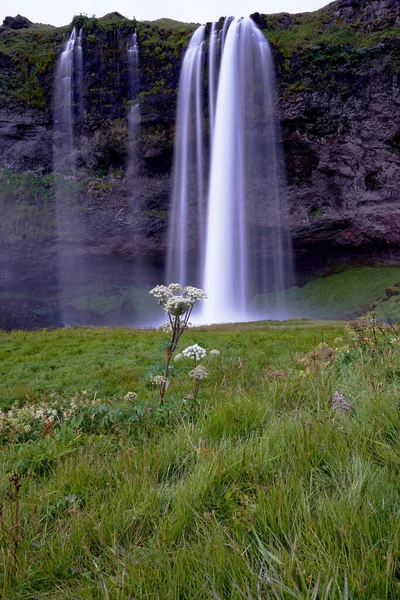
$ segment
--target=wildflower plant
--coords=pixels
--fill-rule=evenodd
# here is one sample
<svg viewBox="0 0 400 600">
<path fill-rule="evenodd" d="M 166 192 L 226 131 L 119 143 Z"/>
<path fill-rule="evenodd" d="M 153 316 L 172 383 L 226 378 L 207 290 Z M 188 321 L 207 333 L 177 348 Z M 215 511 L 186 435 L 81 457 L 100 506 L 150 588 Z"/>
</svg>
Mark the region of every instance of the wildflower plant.
<svg viewBox="0 0 400 600">
<path fill-rule="evenodd" d="M 184 361 L 188 366 L 192 367 L 194 362 L 194 368 L 189 371 L 188 375 L 194 382 L 194 391 L 188 397 L 193 400 L 197 398 L 201 382 L 208 377 L 208 372 L 206 368 L 203 364 L 198 364 L 204 359 L 210 359 L 220 355 L 220 351 L 216 349 L 213 349 L 209 352 L 204 348 L 197 344 L 195 344 L 184 349 L 181 353 L 176 355 L 173 362 Z"/>
<path fill-rule="evenodd" d="M 336 391 L 335 392 L 332 399 L 332 409 L 337 412 L 342 416 L 346 416 L 351 409 L 351 408 L 350 404 L 346 401 L 343 395 Z"/>
<path fill-rule="evenodd" d="M 168 376 L 171 360 L 178 344 L 180 338 L 189 325 L 189 320 L 194 306 L 197 302 L 206 297 L 205 291 L 192 286 L 187 286 L 183 288 L 180 284 L 172 283 L 167 286 L 158 285 L 149 292 L 158 300 L 168 318 L 168 323 L 162 329 L 170 334 L 170 340 L 167 345 L 166 352 L 166 360 L 163 374 L 153 378 L 153 383 L 159 388 L 161 404 L 165 398 L 165 394 L 169 384 L 168 380 Z"/>
<path fill-rule="evenodd" d="M 189 377 L 193 379 L 194 383 L 194 391 L 192 395 L 192 399 L 195 400 L 197 398 L 201 382 L 203 380 L 207 378 L 208 374 L 207 370 L 204 365 L 199 365 L 189 372 Z"/>
</svg>

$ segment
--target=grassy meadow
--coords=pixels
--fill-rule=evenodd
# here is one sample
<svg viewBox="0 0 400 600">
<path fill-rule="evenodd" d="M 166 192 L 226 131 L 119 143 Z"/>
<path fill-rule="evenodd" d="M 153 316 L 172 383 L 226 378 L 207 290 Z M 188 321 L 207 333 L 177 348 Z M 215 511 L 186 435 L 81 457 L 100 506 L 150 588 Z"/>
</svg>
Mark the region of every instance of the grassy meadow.
<svg viewBox="0 0 400 600">
<path fill-rule="evenodd" d="M 190 365 L 174 361 L 166 401 L 162 406 L 150 378 L 161 373 L 167 338 L 156 330 L 74 328 L 50 331 L 0 333 L 0 545 L 0 599 L 64 600 L 71 599 L 128 600 L 135 598 L 236 600 L 270 598 L 351 599 L 400 598 L 400 413 L 399 409 L 400 349 L 397 330 L 363 320 L 353 327 L 343 322 L 293 321 L 284 323 L 266 322 L 190 329 L 181 339 L 178 351 L 194 343 L 221 353 L 207 361 L 208 378 L 201 382 L 198 399 L 191 399 Z M 333 404 L 334 392 L 340 393 L 339 401 Z"/>
</svg>

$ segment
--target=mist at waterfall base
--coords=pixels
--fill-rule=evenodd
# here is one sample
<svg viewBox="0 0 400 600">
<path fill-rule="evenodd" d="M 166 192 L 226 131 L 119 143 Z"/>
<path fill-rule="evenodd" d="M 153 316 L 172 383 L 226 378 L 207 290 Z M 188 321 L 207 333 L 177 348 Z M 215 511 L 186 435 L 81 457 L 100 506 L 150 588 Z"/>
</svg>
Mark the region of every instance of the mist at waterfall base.
<svg viewBox="0 0 400 600">
<path fill-rule="evenodd" d="M 284 162 L 281 146 L 273 59 L 268 42 L 250 18 L 228 18 L 219 34 L 214 22 L 207 38 L 205 26 L 199 27 L 193 35 L 183 62 L 179 88 L 173 189 L 168 246 L 167 280 L 202 287 L 209 297 L 193 315 L 193 322 L 199 324 L 247 321 L 262 319 L 283 319 L 288 317 L 284 291 L 292 282 L 291 236 L 284 224 L 286 215 Z"/>
<path fill-rule="evenodd" d="M 127 259 L 103 254 L 101 239 L 96 242 L 80 198 L 79 156 L 77 139 L 84 134 L 85 116 L 85 80 L 82 32 L 73 29 L 58 59 L 55 83 L 53 150 L 55 191 L 59 310 L 63 325 L 131 325 L 142 327 L 161 324 L 164 315 L 148 292 L 155 284 L 173 282 L 200 287 L 206 291 L 208 297 L 193 315 L 192 322 L 200 324 L 287 318 L 284 290 L 292 280 L 290 234 L 285 227 L 285 171 L 281 147 L 273 62 L 268 42 L 250 18 L 235 19 L 231 16 L 219 31 L 216 23 L 198 28 L 193 35 L 184 57 L 179 86 L 173 171 L 173 189 L 171 197 L 165 271 L 142 256 Z M 130 216 L 129 243 L 140 247 L 140 223 L 148 209 L 136 194 L 137 182 L 140 178 L 140 159 L 139 142 L 141 133 L 139 40 L 136 33 L 117 42 L 126 45 L 126 66 L 129 80 L 127 90 L 127 162 L 125 172 L 127 207 Z M 118 229 L 119 223 L 110 223 L 110 236 Z"/>
</svg>

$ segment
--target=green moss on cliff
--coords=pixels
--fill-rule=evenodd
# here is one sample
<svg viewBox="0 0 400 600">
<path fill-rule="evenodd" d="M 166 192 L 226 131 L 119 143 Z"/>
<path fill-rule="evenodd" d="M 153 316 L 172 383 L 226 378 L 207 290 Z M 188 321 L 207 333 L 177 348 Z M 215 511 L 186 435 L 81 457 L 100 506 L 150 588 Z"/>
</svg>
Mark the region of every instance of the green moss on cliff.
<svg viewBox="0 0 400 600">
<path fill-rule="evenodd" d="M 128 19 L 117 13 L 111 13 L 102 18 L 75 15 L 71 25 L 61 28 L 46 26 L 35 26 L 19 30 L 0 28 L 0 101 L 4 104 L 23 106 L 50 111 L 56 58 L 68 33 L 74 25 L 84 30 L 84 48 L 88 77 L 88 120 L 93 123 L 99 119 L 125 116 L 127 106 L 111 92 L 126 79 L 126 38 L 137 28 L 140 40 L 141 86 L 144 115 L 158 113 L 167 122 L 173 120 L 181 60 L 196 25 L 165 19 L 149 22 L 140 22 L 135 19 Z M 288 94 L 297 93 L 299 84 L 305 90 L 313 88 L 317 71 L 322 86 L 337 85 L 332 74 L 345 70 L 356 73 L 379 55 L 385 55 L 386 67 L 398 73 L 400 61 L 398 46 L 395 42 L 399 30 L 391 20 L 374 22 L 367 31 L 362 12 L 350 22 L 337 17 L 337 4 L 333 3 L 319 11 L 304 14 L 252 15 L 270 40 L 274 48 L 284 90 Z M 92 75 L 98 72 L 98 83 Z M 100 54 L 96 63 L 93 54 Z"/>
<path fill-rule="evenodd" d="M 65 28 L 57 29 L 50 26 L 38 26 L 20 30 L 12 30 L 0 28 L 0 65 L 1 69 L 0 74 L 0 103 L 11 105 L 25 105 L 38 109 L 46 109 L 48 98 L 52 88 L 52 79 L 58 41 L 58 36 L 64 34 Z"/>
</svg>

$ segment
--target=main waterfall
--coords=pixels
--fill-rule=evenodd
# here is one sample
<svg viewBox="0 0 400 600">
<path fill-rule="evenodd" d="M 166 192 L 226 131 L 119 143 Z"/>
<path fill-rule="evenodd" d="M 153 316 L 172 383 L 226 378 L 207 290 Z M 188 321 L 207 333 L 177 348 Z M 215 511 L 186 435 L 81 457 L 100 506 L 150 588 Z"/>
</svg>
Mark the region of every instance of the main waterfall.
<svg viewBox="0 0 400 600">
<path fill-rule="evenodd" d="M 168 253 L 168 280 L 204 287 L 208 297 L 197 320 L 203 323 L 241 321 L 257 318 L 284 318 L 284 290 L 291 279 L 291 244 L 289 232 L 284 228 L 285 194 L 284 162 L 281 148 L 273 58 L 268 42 L 250 18 L 234 19 L 227 19 L 219 35 L 220 49 L 218 87 L 215 102 L 214 83 L 218 70 L 216 46 L 216 23 L 211 26 L 208 61 L 208 111 L 203 110 L 202 101 L 203 95 L 204 28 L 200 27 L 193 36 L 183 63 L 178 100 L 174 187 Z M 211 140 L 211 158 L 208 165 L 199 150 L 193 154 L 192 148 L 202 148 L 203 134 L 201 126 L 206 120 L 209 124 L 208 136 Z"/>
</svg>

